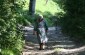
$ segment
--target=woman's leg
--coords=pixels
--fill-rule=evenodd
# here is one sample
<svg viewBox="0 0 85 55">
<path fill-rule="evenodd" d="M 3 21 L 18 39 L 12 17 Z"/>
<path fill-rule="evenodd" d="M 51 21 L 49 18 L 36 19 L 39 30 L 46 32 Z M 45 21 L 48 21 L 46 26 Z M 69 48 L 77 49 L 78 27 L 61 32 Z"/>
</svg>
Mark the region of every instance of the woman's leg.
<svg viewBox="0 0 85 55">
<path fill-rule="evenodd" d="M 42 50 L 42 44 L 40 38 L 39 33 L 37 33 L 37 37 L 39 44 L 39 50 Z"/>
<path fill-rule="evenodd" d="M 45 48 L 45 43 L 40 43 L 40 50 L 44 50 Z"/>
<path fill-rule="evenodd" d="M 40 43 L 40 47 L 39 50 L 42 50 L 43 49 L 43 45 L 44 44 Z"/>
<path fill-rule="evenodd" d="M 41 44 L 44 46 L 42 46 L 44 50 L 45 48 L 45 43 Z"/>
</svg>

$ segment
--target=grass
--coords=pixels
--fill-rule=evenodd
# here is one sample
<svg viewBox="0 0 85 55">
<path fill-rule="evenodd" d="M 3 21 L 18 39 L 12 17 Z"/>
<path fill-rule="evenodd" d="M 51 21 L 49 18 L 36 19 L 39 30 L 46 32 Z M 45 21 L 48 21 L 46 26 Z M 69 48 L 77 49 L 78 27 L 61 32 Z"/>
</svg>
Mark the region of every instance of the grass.
<svg viewBox="0 0 85 55">
<path fill-rule="evenodd" d="M 36 0 L 36 6 L 36 13 L 40 13 L 49 12 L 53 15 L 56 13 L 58 13 L 62 11 L 58 5 L 57 3 L 53 2 L 53 0 L 49 0 L 46 5 L 46 0 Z M 29 0 L 24 0 L 26 1 L 25 5 L 23 9 L 26 10 L 28 10 L 29 6 Z M 37 11 L 41 11 L 39 12 L 37 12 Z"/>
<path fill-rule="evenodd" d="M 55 4 L 52 0 L 48 1 L 47 5 L 45 0 L 37 0 L 36 5 L 36 10 L 43 12 L 42 13 L 46 12 L 50 12 L 51 14 L 55 14 L 57 11 L 58 13 L 57 8 L 56 2 Z"/>
<path fill-rule="evenodd" d="M 46 0 L 36 0 L 35 13 L 38 14 L 42 14 L 48 23 L 48 26 L 50 26 L 54 25 L 55 20 L 54 22 L 53 19 L 56 20 L 54 19 L 58 19 L 53 16 L 59 17 L 58 16 L 60 15 L 56 15 L 59 13 L 64 11 L 61 9 L 60 8 L 57 3 L 52 0 L 49 0 L 46 5 Z M 31 0 L 24 0 L 26 1 L 25 4 L 24 8 L 22 9 L 27 12 L 28 12 L 29 8 L 29 1 Z"/>
</svg>

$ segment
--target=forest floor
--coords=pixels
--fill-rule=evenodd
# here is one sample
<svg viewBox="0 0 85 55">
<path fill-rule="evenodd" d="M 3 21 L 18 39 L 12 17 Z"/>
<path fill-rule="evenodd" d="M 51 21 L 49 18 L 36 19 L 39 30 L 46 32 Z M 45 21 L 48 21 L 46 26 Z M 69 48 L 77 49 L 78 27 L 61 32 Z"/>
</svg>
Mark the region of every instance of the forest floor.
<svg viewBox="0 0 85 55">
<path fill-rule="evenodd" d="M 49 39 L 47 44 L 46 45 L 46 49 L 44 50 L 39 50 L 39 46 L 36 35 L 33 35 L 33 28 L 31 27 L 26 27 L 24 28 L 25 40 L 25 44 L 23 48 L 22 55 L 85 55 L 85 51 L 84 53 L 85 49 L 85 48 L 84 44 L 82 47 L 81 43 L 77 44 L 73 41 L 71 40 L 69 36 L 63 35 L 62 31 L 61 33 L 61 28 L 59 27 L 49 27 L 49 32 L 48 30 L 47 36 Z"/>
</svg>

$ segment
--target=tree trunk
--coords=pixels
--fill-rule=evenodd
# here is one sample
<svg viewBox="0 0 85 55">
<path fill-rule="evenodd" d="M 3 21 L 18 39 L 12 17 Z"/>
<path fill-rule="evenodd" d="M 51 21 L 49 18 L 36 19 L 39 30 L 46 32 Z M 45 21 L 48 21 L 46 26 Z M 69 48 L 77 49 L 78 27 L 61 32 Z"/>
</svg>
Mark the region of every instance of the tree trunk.
<svg viewBox="0 0 85 55">
<path fill-rule="evenodd" d="M 46 5 L 48 1 L 49 0 L 46 0 Z"/>
<path fill-rule="evenodd" d="M 29 7 L 29 14 L 33 16 L 34 16 L 35 12 L 35 10 L 36 0 L 30 0 Z"/>
</svg>

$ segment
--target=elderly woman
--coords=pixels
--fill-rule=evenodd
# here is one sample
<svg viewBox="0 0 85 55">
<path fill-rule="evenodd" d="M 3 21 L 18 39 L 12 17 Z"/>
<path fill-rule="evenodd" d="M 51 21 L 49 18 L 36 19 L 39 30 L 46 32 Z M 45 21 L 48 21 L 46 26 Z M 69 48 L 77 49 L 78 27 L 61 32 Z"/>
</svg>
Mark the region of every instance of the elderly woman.
<svg viewBox="0 0 85 55">
<path fill-rule="evenodd" d="M 39 49 L 42 50 L 44 49 L 44 46 L 47 41 L 48 41 L 47 34 L 48 28 L 46 23 L 45 20 L 44 20 L 42 15 L 39 15 L 38 19 L 34 22 L 36 22 L 34 28 L 35 33 L 36 32 L 37 37 L 40 47 Z"/>
</svg>

